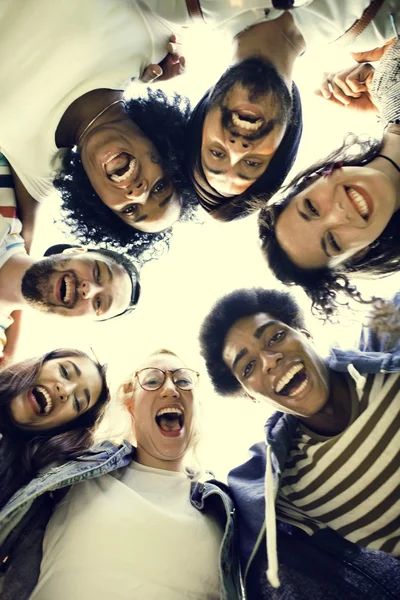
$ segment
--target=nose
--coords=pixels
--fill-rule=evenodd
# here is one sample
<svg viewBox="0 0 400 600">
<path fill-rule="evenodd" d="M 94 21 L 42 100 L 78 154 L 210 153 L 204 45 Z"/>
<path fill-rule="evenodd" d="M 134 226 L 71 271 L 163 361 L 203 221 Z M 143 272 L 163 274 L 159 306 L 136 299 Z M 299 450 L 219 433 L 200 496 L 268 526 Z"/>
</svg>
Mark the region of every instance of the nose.
<svg viewBox="0 0 400 600">
<path fill-rule="evenodd" d="M 132 185 L 127 189 L 125 193 L 125 197 L 130 200 L 134 200 L 137 204 L 143 204 L 147 201 L 149 186 L 147 179 L 141 179 L 138 183 Z"/>
<path fill-rule="evenodd" d="M 228 139 L 228 145 L 231 153 L 242 155 L 252 149 L 252 144 L 250 141 L 242 139 L 241 137 L 237 137 L 229 136 Z"/>
<path fill-rule="evenodd" d="M 101 285 L 95 282 L 91 282 L 88 280 L 83 280 L 80 285 L 79 289 L 81 298 L 84 300 L 88 300 L 92 298 L 94 296 L 101 291 L 102 287 Z"/>
<path fill-rule="evenodd" d="M 57 383 L 55 387 L 56 397 L 60 402 L 66 402 L 72 393 L 73 393 L 75 386 L 74 382 L 68 381 L 67 382 L 61 383 Z"/>
<path fill-rule="evenodd" d="M 273 352 L 263 350 L 260 354 L 262 366 L 262 370 L 263 374 L 269 374 L 271 370 L 275 368 L 283 357 L 283 354 L 279 352 Z"/>
<path fill-rule="evenodd" d="M 334 200 L 331 209 L 327 215 L 327 221 L 326 225 L 329 227 L 330 226 L 347 225 L 351 222 L 352 218 L 348 204 L 345 198 L 339 197 Z"/>
<path fill-rule="evenodd" d="M 172 379 L 172 374 L 168 373 L 165 381 L 162 387 L 161 391 L 161 395 L 162 397 L 171 398 L 179 398 L 180 396 L 179 388 L 175 385 Z"/>
</svg>

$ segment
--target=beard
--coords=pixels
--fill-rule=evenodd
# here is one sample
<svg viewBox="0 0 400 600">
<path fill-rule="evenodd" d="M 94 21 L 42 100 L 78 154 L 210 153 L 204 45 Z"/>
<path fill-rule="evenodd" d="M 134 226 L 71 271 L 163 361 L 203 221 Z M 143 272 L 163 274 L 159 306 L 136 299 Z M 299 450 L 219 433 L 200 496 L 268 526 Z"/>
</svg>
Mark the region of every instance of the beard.
<svg viewBox="0 0 400 600">
<path fill-rule="evenodd" d="M 62 305 L 50 303 L 50 295 L 52 291 L 51 279 L 52 275 L 57 274 L 60 276 L 63 274 L 54 267 L 63 268 L 69 261 L 69 259 L 62 259 L 54 257 L 48 257 L 33 264 L 24 274 L 21 285 L 21 289 L 23 297 L 32 308 L 37 309 L 43 312 L 52 313 L 56 312 L 56 307 Z M 75 278 L 75 290 L 78 288 L 78 282 L 75 273 L 68 272 Z M 66 308 L 72 308 L 76 305 L 77 299 L 76 297 L 74 303 Z"/>
<path fill-rule="evenodd" d="M 290 119 L 292 108 L 292 99 L 287 85 L 272 63 L 262 57 L 254 57 L 245 60 L 227 70 L 219 80 L 211 93 L 208 110 L 217 107 L 221 109 L 222 115 L 222 125 L 234 136 L 238 136 L 234 129 L 231 112 L 225 105 L 226 97 L 236 84 L 247 90 L 250 103 L 257 103 L 270 106 L 273 117 L 267 121 L 259 131 L 242 137 L 249 140 L 258 140 L 269 133 L 277 123 L 287 123 Z"/>
</svg>

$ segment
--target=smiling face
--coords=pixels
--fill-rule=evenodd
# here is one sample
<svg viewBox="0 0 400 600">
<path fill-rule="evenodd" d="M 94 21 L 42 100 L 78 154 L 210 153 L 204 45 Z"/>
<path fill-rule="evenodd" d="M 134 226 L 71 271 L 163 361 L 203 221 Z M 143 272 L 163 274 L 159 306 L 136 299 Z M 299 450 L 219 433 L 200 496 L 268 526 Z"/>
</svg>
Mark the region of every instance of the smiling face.
<svg viewBox="0 0 400 600">
<path fill-rule="evenodd" d="M 185 391 L 179 388 L 172 380 L 170 373 L 160 388 L 154 391 L 144 390 L 140 385 L 136 376 L 133 382 L 133 390 L 132 403 L 129 408 L 134 420 L 134 427 L 137 446 L 137 461 L 145 465 L 170 470 L 180 470 L 184 455 L 190 447 L 196 430 L 196 407 L 193 390 Z M 157 368 L 165 371 L 185 368 L 184 364 L 178 357 L 168 354 L 158 354 L 150 357 L 141 365 L 140 369 L 149 368 Z M 146 376 L 146 382 L 151 384 L 152 376 L 150 371 Z"/>
<path fill-rule="evenodd" d="M 157 232 L 166 229 L 179 219 L 181 208 L 180 199 L 172 183 L 165 173 L 154 145 L 130 119 L 126 117 L 94 128 L 85 136 L 81 149 L 82 163 L 94 189 L 104 204 L 129 226 L 145 232 Z"/>
<path fill-rule="evenodd" d="M 87 357 L 73 356 L 46 361 L 42 366 L 36 381 L 30 388 L 11 400 L 9 407 L 10 415 L 16 426 L 22 429 L 39 431 L 52 429 L 72 421 L 82 415 L 97 402 L 102 388 L 102 381 L 96 365 Z"/>
<path fill-rule="evenodd" d="M 293 329 L 266 313 L 258 313 L 251 316 L 242 318 L 235 322 L 226 336 L 223 351 L 223 360 L 238 380 L 245 391 L 252 397 L 272 404 L 276 409 L 302 417 L 309 417 L 319 412 L 327 403 L 329 395 L 329 378 L 328 371 L 322 359 L 317 355 L 304 330 Z"/>
<path fill-rule="evenodd" d="M 96 252 L 89 252 L 79 251 L 51 256 L 35 263 L 26 271 L 22 283 L 22 292 L 25 299 L 33 308 L 67 317 L 86 317 L 96 321 L 111 318 L 125 311 L 130 304 L 132 292 L 132 282 L 126 270 L 110 258 Z"/>
<path fill-rule="evenodd" d="M 210 100 L 210 107 L 203 124 L 201 152 L 201 164 L 208 182 L 220 194 L 227 197 L 241 194 L 265 172 L 285 133 L 291 106 L 291 98 L 286 85 L 273 66 L 260 59 L 250 59 L 230 69 L 217 85 Z"/>
<path fill-rule="evenodd" d="M 276 224 L 276 236 L 280 245 L 294 263 L 303 268 L 318 268 L 341 263 L 366 248 L 382 233 L 394 213 L 396 205 L 396 190 L 390 179 L 383 173 L 372 168 L 366 167 L 345 167 L 335 170 L 330 177 L 320 177 L 304 190 L 292 198 L 290 203 L 283 211 Z"/>
</svg>

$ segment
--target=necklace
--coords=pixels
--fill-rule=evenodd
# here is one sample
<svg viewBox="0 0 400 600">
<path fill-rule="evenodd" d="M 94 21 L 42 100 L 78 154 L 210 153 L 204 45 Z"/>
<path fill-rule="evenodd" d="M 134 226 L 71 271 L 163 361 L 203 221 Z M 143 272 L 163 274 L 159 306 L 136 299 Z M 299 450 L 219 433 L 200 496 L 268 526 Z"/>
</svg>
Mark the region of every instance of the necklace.
<svg viewBox="0 0 400 600">
<path fill-rule="evenodd" d="M 124 100 L 118 100 L 112 102 L 112 103 L 108 105 L 97 114 L 89 123 L 84 129 L 80 135 L 77 141 L 77 142 L 78 147 L 83 136 L 93 124 L 99 118 L 110 108 L 116 104 L 119 103 L 124 103 Z"/>
<path fill-rule="evenodd" d="M 378 154 L 377 157 L 381 157 L 385 159 L 391 163 L 397 170 L 399 172 L 400 172 L 400 168 L 392 159 L 387 156 L 382 154 Z"/>
</svg>

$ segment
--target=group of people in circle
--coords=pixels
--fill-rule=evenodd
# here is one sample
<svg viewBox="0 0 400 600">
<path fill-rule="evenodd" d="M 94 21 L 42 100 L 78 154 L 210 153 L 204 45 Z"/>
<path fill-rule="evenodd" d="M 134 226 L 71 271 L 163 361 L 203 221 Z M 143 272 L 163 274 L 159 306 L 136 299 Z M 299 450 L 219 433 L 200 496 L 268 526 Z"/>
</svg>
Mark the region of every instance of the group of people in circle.
<svg viewBox="0 0 400 600">
<path fill-rule="evenodd" d="M 398 598 L 400 586 L 399 463 L 398 402 L 400 394 L 399 294 L 389 304 L 374 296 L 372 326 L 364 329 L 357 351 L 333 349 L 328 359 L 319 355 L 305 326 L 303 313 L 290 292 L 258 288 L 235 290 L 219 299 L 205 318 L 198 338 L 208 374 L 217 393 L 270 403 L 276 410 L 265 426 L 265 441 L 253 446 L 249 460 L 231 471 L 226 485 L 204 472 L 194 459 L 201 429 L 196 389 L 200 374 L 168 348 L 155 349 L 120 383 L 116 398 L 130 420 L 127 441 L 95 443 L 95 434 L 111 399 L 104 366 L 77 349 L 59 349 L 19 363 L 13 360 L 24 306 L 61 316 L 100 321 L 123 317 L 141 301 L 140 266 L 167 251 L 176 222 L 194 220 L 200 210 L 223 223 L 244 218 L 258 211 L 258 235 L 266 266 L 283 284 L 302 286 L 321 318 L 332 319 L 344 298 L 368 304 L 350 278 L 353 274 L 377 277 L 398 272 L 400 252 L 397 230 L 400 204 L 400 80 L 399 5 L 395 0 L 206 1 L 70 0 L 8 0 L 0 7 L 2 92 L 0 96 L 0 457 L 0 502 L 1 598 L 125 598 L 330 599 Z M 327 157 L 286 181 L 302 140 L 302 100 L 292 74 L 296 62 L 322 44 L 346 45 L 354 58 L 353 67 L 327 75 L 319 93 L 328 101 L 377 113 L 383 125 L 380 141 L 352 134 Z M 193 108 L 187 98 L 157 89 L 157 82 L 180 74 L 186 66 L 177 45 L 176 32 L 198 20 L 231 36 L 235 60 Z M 77 243 L 51 246 L 39 260 L 30 255 L 39 203 L 55 189 L 60 193 L 65 220 Z M 143 80 L 143 94 L 128 100 L 123 91 L 132 80 Z"/>
</svg>

